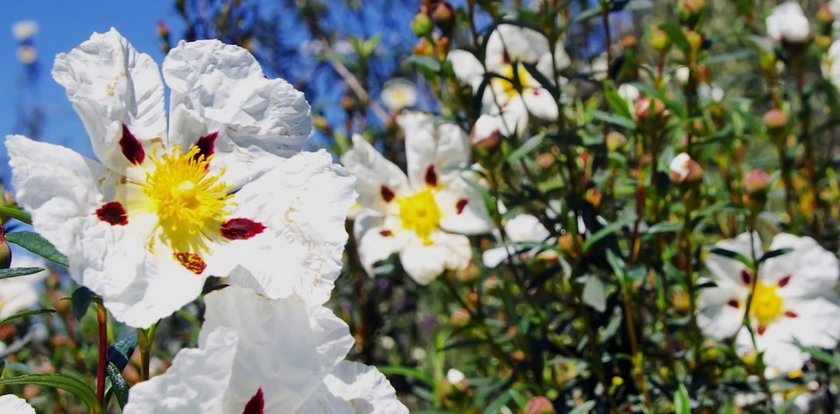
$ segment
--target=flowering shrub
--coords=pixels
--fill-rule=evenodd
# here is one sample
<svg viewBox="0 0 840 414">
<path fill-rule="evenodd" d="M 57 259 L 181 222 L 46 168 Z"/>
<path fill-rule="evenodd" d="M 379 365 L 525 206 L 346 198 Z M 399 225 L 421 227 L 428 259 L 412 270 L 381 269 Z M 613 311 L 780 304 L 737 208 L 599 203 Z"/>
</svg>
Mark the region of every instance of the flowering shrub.
<svg viewBox="0 0 840 414">
<path fill-rule="evenodd" d="M 166 53 L 162 77 L 170 91 L 167 120 L 163 83 L 153 58 L 138 52 L 113 29 L 57 57 L 53 72 L 85 124 L 98 162 L 65 148 L 15 135 L 7 137 L 15 196 L 0 208 L 7 220 L 5 239 L 66 268 L 38 275 L 44 263 L 7 262 L 0 276 L 0 354 L 5 358 L 0 409 L 62 411 L 84 404 L 89 412 L 165 413 L 439 413 L 777 412 L 837 412 L 840 375 L 840 248 L 837 116 L 840 2 L 754 2 L 749 0 L 464 2 L 425 0 L 420 5 L 395 2 L 380 5 L 390 17 L 406 15 L 392 34 L 415 45 L 406 51 L 399 41 L 351 36 L 327 24 L 346 5 L 296 4 L 308 52 L 320 60 L 302 74 L 280 66 L 287 17 L 268 17 L 255 1 L 229 4 L 174 2 L 191 41 L 174 44 L 165 23 L 158 29 Z M 350 13 L 366 28 L 374 2 Z M 327 70 L 330 87 L 320 90 L 309 80 Z M 302 149 L 314 129 L 314 141 L 332 152 Z M 35 309 L 33 283 L 40 286 L 42 309 Z"/>
</svg>

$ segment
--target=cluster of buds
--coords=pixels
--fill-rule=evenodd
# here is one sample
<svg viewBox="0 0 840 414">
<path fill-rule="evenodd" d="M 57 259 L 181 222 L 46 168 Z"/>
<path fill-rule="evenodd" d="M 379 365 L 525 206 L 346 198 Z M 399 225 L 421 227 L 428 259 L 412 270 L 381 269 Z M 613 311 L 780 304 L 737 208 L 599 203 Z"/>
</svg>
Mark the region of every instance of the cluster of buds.
<svg viewBox="0 0 840 414">
<path fill-rule="evenodd" d="M 665 104 L 661 99 L 654 97 L 643 97 L 636 100 L 634 104 L 634 117 L 638 126 L 642 129 L 651 132 L 656 132 L 666 125 L 668 113 Z"/>
<path fill-rule="evenodd" d="M 436 54 L 442 59 L 448 53 L 451 43 L 450 38 L 457 20 L 456 12 L 452 5 L 445 1 L 433 0 L 424 0 L 421 5 L 421 9 L 414 17 L 411 23 L 411 28 L 415 35 L 420 38 L 414 48 L 413 52 L 418 55 L 427 56 L 433 56 Z M 435 33 L 435 28 L 439 29 L 439 33 Z"/>
<path fill-rule="evenodd" d="M 703 172 L 703 168 L 687 153 L 683 152 L 676 156 L 670 163 L 670 178 L 673 182 L 681 184 L 698 182 L 702 178 Z"/>
</svg>

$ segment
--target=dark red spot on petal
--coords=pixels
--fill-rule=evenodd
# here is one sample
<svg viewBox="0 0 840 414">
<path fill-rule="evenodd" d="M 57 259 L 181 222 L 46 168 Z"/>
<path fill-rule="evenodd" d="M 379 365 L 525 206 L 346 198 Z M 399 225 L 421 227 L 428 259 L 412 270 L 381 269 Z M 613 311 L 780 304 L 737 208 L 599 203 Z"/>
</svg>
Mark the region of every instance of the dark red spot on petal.
<svg viewBox="0 0 840 414">
<path fill-rule="evenodd" d="M 727 304 L 728 305 L 736 309 L 740 308 L 738 307 L 740 306 L 738 301 L 734 299 L 732 299 L 728 301 Z"/>
<path fill-rule="evenodd" d="M 793 318 L 797 318 L 798 316 L 798 314 L 792 311 L 785 311 L 784 314 L 786 317 Z"/>
<path fill-rule="evenodd" d="M 745 269 L 741 271 L 741 276 L 743 283 L 748 285 L 752 283 L 752 274 L 747 270 Z"/>
<path fill-rule="evenodd" d="M 387 229 L 384 229 L 380 231 L 379 234 L 384 237 L 389 237 L 393 236 L 393 232 L 392 231 Z"/>
<path fill-rule="evenodd" d="M 433 186 L 433 187 L 437 186 L 437 174 L 435 170 L 434 165 L 430 165 L 427 169 L 425 175 L 425 181 L 429 186 Z"/>
<path fill-rule="evenodd" d="M 257 391 L 246 404 L 242 414 L 264 414 L 264 398 L 263 393 L 261 387 Z"/>
<path fill-rule="evenodd" d="M 461 199 L 457 201 L 456 206 L 456 213 L 460 215 L 466 207 L 468 204 L 468 199 Z"/>
<path fill-rule="evenodd" d="M 122 124 L 122 136 L 119 142 L 123 154 L 132 164 L 139 165 L 145 160 L 145 152 L 141 143 L 130 131 L 128 127 L 124 124 Z"/>
<path fill-rule="evenodd" d="M 503 53 L 503 63 L 509 64 L 511 61 L 510 55 L 508 54 L 507 50 L 504 50 Z"/>
<path fill-rule="evenodd" d="M 220 232 L 223 237 L 233 240 L 239 240 L 251 238 L 258 234 L 262 233 L 266 227 L 262 224 L 246 218 L 236 218 L 226 221 L 221 227 Z"/>
<path fill-rule="evenodd" d="M 126 211 L 120 202 L 115 201 L 103 204 L 100 208 L 96 210 L 96 214 L 99 219 L 112 225 L 124 225 L 128 224 L 128 220 Z"/>
<path fill-rule="evenodd" d="M 189 271 L 197 275 L 203 273 L 206 267 L 206 264 L 201 256 L 197 254 L 188 252 L 176 252 L 172 255 L 177 261 Z"/>
<path fill-rule="evenodd" d="M 764 325 L 759 325 L 757 331 L 757 332 L 759 335 L 763 335 L 766 331 L 766 328 L 768 328 Z"/>
<path fill-rule="evenodd" d="M 201 137 L 194 145 L 194 146 L 199 148 L 199 152 L 195 154 L 194 159 L 199 160 L 201 156 L 205 159 L 209 158 L 215 151 L 215 141 L 218 136 L 218 131 L 209 134 Z"/>
<path fill-rule="evenodd" d="M 384 185 L 382 185 L 380 189 L 380 192 L 383 199 L 386 203 L 391 202 L 395 196 L 394 192 L 389 188 Z"/>
<path fill-rule="evenodd" d="M 792 275 L 786 275 L 778 281 L 778 286 L 780 287 L 784 287 L 790 282 L 791 276 Z"/>
</svg>

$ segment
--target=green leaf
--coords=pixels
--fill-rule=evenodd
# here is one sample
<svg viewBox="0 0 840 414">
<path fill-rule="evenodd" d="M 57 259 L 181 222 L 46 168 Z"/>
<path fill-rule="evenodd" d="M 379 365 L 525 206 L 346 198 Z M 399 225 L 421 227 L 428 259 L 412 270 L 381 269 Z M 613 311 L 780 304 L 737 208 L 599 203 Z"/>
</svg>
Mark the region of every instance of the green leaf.
<svg viewBox="0 0 840 414">
<path fill-rule="evenodd" d="M 95 294 L 87 288 L 83 286 L 80 286 L 72 293 L 71 298 L 72 311 L 77 321 L 81 321 L 87 312 L 87 310 L 95 296 Z"/>
<path fill-rule="evenodd" d="M 613 111 L 632 122 L 632 116 L 628 102 L 623 99 L 619 94 L 614 84 L 610 81 L 605 81 L 604 86 L 604 96 L 607 102 Z"/>
<path fill-rule="evenodd" d="M 690 400 L 687 389 L 684 384 L 680 384 L 674 395 L 674 400 L 675 414 L 691 414 Z"/>
<path fill-rule="evenodd" d="M 513 164 L 526 155 L 541 144 L 546 136 L 543 132 L 530 138 L 521 145 L 520 147 L 513 151 L 511 153 L 507 158 L 507 162 L 510 164 Z"/>
<path fill-rule="evenodd" d="M 424 69 L 433 73 L 439 73 L 442 67 L 441 62 L 435 59 L 426 56 L 412 55 L 406 60 L 415 65 L 422 70 Z"/>
<path fill-rule="evenodd" d="M 589 247 L 596 243 L 600 240 L 609 235 L 619 230 L 630 223 L 635 220 L 635 216 L 631 215 L 626 217 L 622 220 L 611 223 L 597 231 L 597 232 L 584 241 L 582 247 L 583 251 L 587 251 Z"/>
<path fill-rule="evenodd" d="M 592 117 L 601 121 L 618 126 L 625 128 L 629 130 L 635 130 L 636 124 L 631 120 L 623 117 L 619 115 L 596 110 L 592 112 Z"/>
<path fill-rule="evenodd" d="M 378 366 L 377 369 L 385 375 L 400 375 L 417 379 L 434 388 L 435 383 L 434 379 L 420 370 L 418 369 L 402 366 Z"/>
<path fill-rule="evenodd" d="M 32 225 L 32 218 L 30 214 L 20 209 L 12 207 L 4 206 L 0 206 L 0 216 L 4 216 L 16 219 L 24 223 Z"/>
<path fill-rule="evenodd" d="M 590 412 L 595 405 L 595 401 L 590 400 L 582 404 L 575 407 L 575 408 L 568 412 L 568 414 L 586 414 Z"/>
<path fill-rule="evenodd" d="M 101 410 L 95 394 L 85 383 L 75 378 L 59 374 L 26 374 L 18 377 L 6 378 L 0 379 L 0 385 L 24 385 L 29 384 L 61 389 L 71 393 L 80 399 L 87 407 L 89 412 L 93 414 L 100 414 Z"/>
<path fill-rule="evenodd" d="M 769 259 L 783 255 L 791 252 L 795 249 L 791 248 L 782 248 L 780 249 L 772 250 L 765 253 L 758 259 L 757 263 L 760 264 Z"/>
<path fill-rule="evenodd" d="M 690 50 L 690 46 L 680 26 L 674 23 L 667 22 L 669 23 L 663 23 L 659 25 L 659 29 L 667 33 L 671 41 L 682 51 L 686 53 Z"/>
<path fill-rule="evenodd" d="M 57 312 L 53 309 L 37 309 L 33 310 L 28 310 L 16 313 L 5 318 L 0 320 L 0 325 L 5 324 L 13 320 L 26 317 L 42 314 L 49 313 L 53 313 Z"/>
<path fill-rule="evenodd" d="M 34 274 L 39 272 L 45 270 L 45 269 L 37 267 L 20 267 L 17 268 L 0 269 L 0 279 L 5 279 Z"/>
<path fill-rule="evenodd" d="M 500 395 L 491 402 L 482 413 L 487 414 L 493 414 L 501 412 L 501 408 L 505 406 L 509 400 L 513 398 L 512 390 L 510 389 Z"/>
<path fill-rule="evenodd" d="M 839 367 L 838 362 L 830 353 L 818 348 L 804 345 L 798 342 L 799 341 L 794 341 L 794 345 L 801 349 L 803 351 L 808 353 L 815 359 L 836 367 Z"/>
<path fill-rule="evenodd" d="M 138 341 L 136 332 L 132 332 L 132 333 L 118 341 L 109 347 L 107 354 L 109 363 L 115 364 L 115 367 L 120 371 L 124 369 L 127 364 L 137 345 Z"/>
<path fill-rule="evenodd" d="M 35 232 L 25 231 L 6 233 L 6 240 L 42 257 L 67 267 L 70 265 L 66 256 L 58 251 L 51 243 Z"/>
<path fill-rule="evenodd" d="M 709 249 L 710 253 L 715 254 L 739 261 L 752 270 L 754 267 L 750 259 L 736 252 L 721 248 L 717 247 Z"/>
<path fill-rule="evenodd" d="M 119 368 L 113 363 L 109 362 L 106 367 L 106 372 L 111 386 L 108 391 L 113 392 L 117 399 L 119 405 L 121 409 L 128 403 L 129 387 L 126 381 L 122 375 Z"/>
</svg>

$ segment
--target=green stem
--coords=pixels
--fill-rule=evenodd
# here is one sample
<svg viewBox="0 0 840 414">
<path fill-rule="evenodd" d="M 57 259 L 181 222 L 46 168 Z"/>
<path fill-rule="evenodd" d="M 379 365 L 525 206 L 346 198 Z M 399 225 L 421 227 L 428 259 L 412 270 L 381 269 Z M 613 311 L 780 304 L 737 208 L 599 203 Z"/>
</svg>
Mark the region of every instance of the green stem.
<svg viewBox="0 0 840 414">
<path fill-rule="evenodd" d="M 141 381 L 147 381 L 150 377 L 150 372 L 149 368 L 150 366 L 151 350 L 157 325 L 158 324 L 154 324 L 147 329 L 138 329 L 137 333 L 138 337 L 138 345 L 141 355 Z"/>
</svg>

